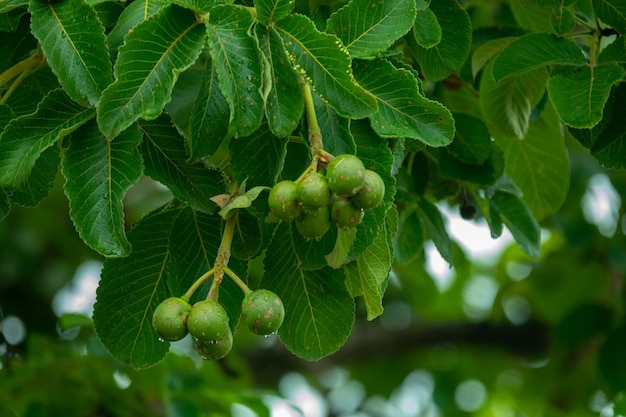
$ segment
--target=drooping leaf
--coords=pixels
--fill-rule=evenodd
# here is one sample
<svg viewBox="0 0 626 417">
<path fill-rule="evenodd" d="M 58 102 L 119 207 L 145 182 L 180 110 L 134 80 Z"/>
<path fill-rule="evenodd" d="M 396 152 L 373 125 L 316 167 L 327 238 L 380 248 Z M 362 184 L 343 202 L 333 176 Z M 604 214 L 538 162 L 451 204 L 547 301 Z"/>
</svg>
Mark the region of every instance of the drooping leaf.
<svg viewBox="0 0 626 417">
<path fill-rule="evenodd" d="M 161 8 L 157 13 L 138 25 L 126 36 L 124 45 L 120 48 L 118 57 L 114 67 L 115 81 L 106 88 L 99 103 L 97 119 L 101 130 L 107 138 L 113 138 L 139 118 L 150 120 L 157 118 L 165 105 L 170 99 L 172 90 L 179 73 L 194 63 L 200 53 L 206 37 L 204 27 L 193 12 L 174 5 Z"/>
<path fill-rule="evenodd" d="M 336 36 L 320 32 L 309 18 L 301 15 L 290 15 L 279 22 L 270 31 L 270 36 L 280 36 L 283 40 L 285 47 L 293 65 L 322 98 L 330 103 L 340 115 L 355 118 L 362 118 L 371 115 L 376 109 L 376 103 L 375 98 L 357 84 L 352 74 L 350 57 L 347 51 Z"/>
<path fill-rule="evenodd" d="M 540 229 L 538 223 L 526 205 L 516 196 L 512 194 L 500 191 L 496 191 L 494 195 L 490 198 L 490 210 L 492 216 L 496 216 L 502 220 L 513 236 L 515 240 L 522 250 L 532 257 L 538 257 L 540 252 Z"/>
<path fill-rule="evenodd" d="M 6 126 L 0 137 L 0 185 L 16 187 L 25 181 L 42 152 L 66 135 L 93 117 L 96 112 L 92 109 L 83 107 L 70 99 L 62 90 L 55 90 L 43 99 L 34 113 L 14 119 Z"/>
<path fill-rule="evenodd" d="M 293 8 L 294 2 L 290 0 L 256 0 L 254 3 L 257 14 L 257 18 L 262 24 L 267 25 L 280 20 L 290 14 Z"/>
<path fill-rule="evenodd" d="M 356 153 L 354 139 L 350 131 L 350 119 L 338 115 L 334 108 L 327 103 L 323 102 L 317 95 L 313 95 L 314 107 L 316 116 L 322 137 L 324 149 L 334 155 L 338 155 L 347 153 L 352 154 Z"/>
<path fill-rule="evenodd" d="M 172 125 L 168 117 L 163 116 L 156 120 L 140 122 L 140 127 L 144 134 L 144 140 L 141 146 L 141 152 L 144 159 L 145 173 L 168 187 L 177 198 L 188 203 L 195 209 L 210 214 L 217 206 L 210 198 L 223 192 L 221 176 L 218 171 L 209 169 L 202 163 L 191 163 L 187 161 L 187 156 L 184 149 L 184 140 Z"/>
<path fill-rule="evenodd" d="M 104 28 L 98 19 L 95 10 L 82 0 L 68 0 L 60 2 L 49 2 L 41 0 L 31 0 L 29 9 L 32 16 L 31 26 L 33 35 L 38 39 L 48 64 L 56 75 L 67 94 L 75 101 L 84 105 L 97 105 L 103 91 L 113 80 L 113 76 L 104 34 Z"/>
<path fill-rule="evenodd" d="M 442 258 L 452 265 L 453 257 L 452 243 L 445 226 L 441 213 L 435 204 L 424 198 L 420 198 L 417 202 L 417 208 L 416 212 L 422 224 L 422 229 L 426 231 L 427 235 L 432 241 L 439 252 Z"/>
<path fill-rule="evenodd" d="M 594 126 L 601 120 L 604 107 L 613 85 L 623 80 L 626 72 L 623 67 L 616 63 L 606 63 L 593 66 L 588 65 L 565 69 L 552 76 L 548 82 L 548 92 L 556 110 L 563 123 L 576 128 L 588 128 Z"/>
<path fill-rule="evenodd" d="M 378 135 L 385 137 L 405 137 L 419 140 L 430 146 L 436 147 L 448 145 L 454 137 L 454 120 L 448 109 L 439 103 L 426 98 L 419 93 L 418 81 L 412 73 L 406 70 L 396 68 L 389 62 L 384 59 L 370 62 L 360 61 L 354 64 L 355 77 L 359 83 L 377 99 L 379 111 L 370 117 L 372 127 Z"/>
<path fill-rule="evenodd" d="M 411 210 L 400 222 L 399 229 L 395 243 L 395 259 L 399 264 L 404 265 L 408 264 L 417 258 L 422 251 L 424 242 L 424 235 L 420 220 L 415 210 Z"/>
<path fill-rule="evenodd" d="M 262 92 L 263 70 L 256 41 L 249 32 L 254 20 L 249 11 L 243 7 L 228 4 L 218 5 L 211 10 L 207 27 L 209 49 L 213 58 L 222 93 L 230 107 L 230 113 L 229 132 L 236 137 L 249 135 L 259 127 L 263 114 L 263 103 Z"/>
<path fill-rule="evenodd" d="M 336 269 L 342 267 L 346 262 L 351 247 L 356 237 L 356 228 L 350 228 L 346 229 L 339 229 L 337 233 L 337 237 L 333 251 L 325 256 L 325 258 L 329 266 Z"/>
<path fill-rule="evenodd" d="M 593 8 L 598 17 L 605 23 L 613 28 L 623 35 L 626 34 L 626 3 L 622 0 L 592 0 Z"/>
<path fill-rule="evenodd" d="M 56 147 L 50 147 L 41 153 L 27 179 L 16 188 L 11 188 L 6 190 L 11 201 L 16 204 L 27 207 L 32 207 L 36 206 L 47 197 L 54 184 L 60 162 L 59 149 Z"/>
<path fill-rule="evenodd" d="M 446 149 L 459 160 L 469 164 L 482 164 L 491 154 L 492 146 L 490 134 L 485 124 L 481 119 L 465 113 L 456 113 L 453 115 L 455 122 L 455 135 L 453 141 Z"/>
<path fill-rule="evenodd" d="M 128 235 L 129 242 L 135 249 L 128 257 L 108 259 L 104 264 L 98 289 L 93 315 L 96 332 L 104 345 L 116 359 L 135 368 L 145 368 L 155 365 L 164 358 L 169 349 L 169 343 L 160 341 L 152 325 L 152 316 L 157 305 L 171 295 L 167 286 L 167 264 L 169 256 L 169 235 L 173 221 L 180 210 L 172 209 L 158 211 L 147 216 L 135 225 Z"/>
<path fill-rule="evenodd" d="M 317 360 L 335 352 L 344 344 L 350 333 L 354 322 L 354 303 L 345 286 L 343 270 L 327 267 L 315 270 L 301 270 L 301 260 L 296 253 L 290 235 L 289 225 L 281 224 L 276 230 L 264 260 L 265 272 L 260 285 L 278 294 L 285 305 L 285 319 L 279 331 L 280 338 L 289 350 L 296 355 L 308 360 Z"/>
<path fill-rule="evenodd" d="M 63 173 L 66 179 L 65 190 L 70 206 L 70 216 L 81 238 L 92 248 L 104 256 L 111 257 L 127 256 L 130 252 L 131 248 L 126 237 L 122 201 L 127 191 L 140 177 L 143 172 L 142 160 L 138 150 L 142 135 L 137 129 L 129 129 L 113 141 L 108 141 L 99 131 L 96 122 L 92 120 L 76 131 L 70 138 L 70 144 L 63 161 Z"/>
<path fill-rule="evenodd" d="M 352 58 L 371 59 L 378 57 L 397 40 L 406 34 L 414 24 L 416 13 L 415 0 L 390 0 L 382 2 L 375 0 L 352 0 L 348 4 L 332 14 L 328 20 L 326 31 L 337 35 L 341 40 Z"/>
<path fill-rule="evenodd" d="M 436 16 L 430 8 L 427 8 L 422 10 L 418 10 L 416 16 L 415 23 L 413 27 L 413 35 L 417 44 L 426 49 L 436 46 L 442 40 L 442 29 Z"/>
</svg>

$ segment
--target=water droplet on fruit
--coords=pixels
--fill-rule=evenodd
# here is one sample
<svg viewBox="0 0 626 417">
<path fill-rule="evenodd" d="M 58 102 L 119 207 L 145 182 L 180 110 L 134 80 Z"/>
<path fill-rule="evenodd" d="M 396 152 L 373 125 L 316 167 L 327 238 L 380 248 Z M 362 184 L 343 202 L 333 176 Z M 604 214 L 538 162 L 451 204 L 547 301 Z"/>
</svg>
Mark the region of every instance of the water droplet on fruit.
<svg viewBox="0 0 626 417">
<path fill-rule="evenodd" d="M 159 342 L 164 342 L 162 343 L 166 342 L 166 339 L 165 339 L 161 336 L 158 337 Z"/>
</svg>

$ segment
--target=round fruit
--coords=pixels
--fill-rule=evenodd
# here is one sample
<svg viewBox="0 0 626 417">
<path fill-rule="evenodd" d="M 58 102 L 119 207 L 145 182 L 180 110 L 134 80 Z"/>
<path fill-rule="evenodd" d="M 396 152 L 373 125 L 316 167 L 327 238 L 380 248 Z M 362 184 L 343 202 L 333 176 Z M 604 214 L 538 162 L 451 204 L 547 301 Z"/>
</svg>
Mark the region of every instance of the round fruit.
<svg viewBox="0 0 626 417">
<path fill-rule="evenodd" d="M 246 295 L 242 304 L 242 318 L 250 330 L 255 333 L 261 335 L 269 335 L 277 331 L 282 324 L 285 316 L 284 306 L 279 296 L 271 291 L 264 289 L 260 289 L 251 292 Z"/>
<path fill-rule="evenodd" d="M 225 336 L 230 330 L 228 324 L 228 317 L 226 312 L 222 306 L 216 301 L 212 300 L 204 300 L 198 302 L 193 305 L 189 318 L 187 322 L 187 327 L 192 336 L 203 342 L 209 342 L 219 340 Z"/>
<path fill-rule="evenodd" d="M 298 191 L 298 187 L 293 181 L 285 180 L 274 185 L 269 195 L 268 204 L 275 217 L 284 221 L 290 221 L 296 218 L 300 210 L 297 199 Z"/>
<path fill-rule="evenodd" d="M 330 203 L 330 190 L 326 180 L 323 174 L 317 172 L 306 176 L 298 185 L 298 194 L 297 199 L 304 207 L 315 208 L 326 206 Z"/>
<path fill-rule="evenodd" d="M 331 217 L 338 227 L 343 228 L 356 227 L 361 221 L 364 215 L 363 210 L 357 207 L 347 198 L 339 198 L 332 204 L 331 211 Z"/>
<path fill-rule="evenodd" d="M 176 341 L 185 337 L 188 333 L 187 322 L 192 308 L 188 302 L 178 297 L 170 297 L 159 304 L 155 310 L 153 316 L 153 325 L 159 336 L 162 340 L 169 341 Z"/>
<path fill-rule="evenodd" d="M 352 199 L 352 203 L 357 207 L 364 209 L 369 209 L 377 207 L 382 202 L 385 192 L 385 185 L 379 174 L 371 170 L 366 170 L 364 184 L 356 195 Z"/>
<path fill-rule="evenodd" d="M 330 213 L 327 205 L 319 208 L 308 210 L 306 209 L 300 214 L 296 220 L 296 227 L 300 234 L 306 238 L 311 239 L 319 239 L 327 232 L 330 227 L 331 222 L 330 219 Z"/>
<path fill-rule="evenodd" d="M 330 161 L 327 167 L 326 178 L 330 189 L 337 194 L 344 196 L 352 196 L 356 194 L 363 184 L 365 177 L 365 168 L 361 160 L 356 156 L 348 154 L 343 154 L 337 156 Z"/>
<path fill-rule="evenodd" d="M 195 348 L 203 359 L 208 360 L 215 360 L 223 358 L 231 351 L 233 344 L 233 335 L 229 328 L 229 330 L 223 337 L 217 340 L 205 342 L 198 339 L 195 342 Z"/>
</svg>

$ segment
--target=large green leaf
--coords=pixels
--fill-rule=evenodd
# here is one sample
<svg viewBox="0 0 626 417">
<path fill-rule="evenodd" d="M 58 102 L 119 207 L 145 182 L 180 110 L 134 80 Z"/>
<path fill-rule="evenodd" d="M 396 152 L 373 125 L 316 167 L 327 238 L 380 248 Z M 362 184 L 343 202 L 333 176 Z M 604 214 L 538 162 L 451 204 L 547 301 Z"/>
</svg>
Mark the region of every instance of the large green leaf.
<svg viewBox="0 0 626 417">
<path fill-rule="evenodd" d="M 410 71 L 396 68 L 389 62 L 385 60 L 370 61 L 355 61 L 354 70 L 357 81 L 377 99 L 379 111 L 370 117 L 372 127 L 381 137 L 405 137 L 419 140 L 433 147 L 449 145 L 454 136 L 454 120 L 449 110 L 439 103 L 428 99 L 420 94 L 418 82 L 414 75 Z"/>
<path fill-rule="evenodd" d="M 548 82 L 548 92 L 556 110 L 564 124 L 577 128 L 588 128 L 597 124 L 602 118 L 603 110 L 613 85 L 621 81 L 626 74 L 626 70 L 617 63 L 606 63 L 593 66 L 589 65 L 564 69 L 553 75 Z"/>
<path fill-rule="evenodd" d="M 375 0 L 351 0 L 348 4 L 332 14 L 327 23 L 327 32 L 336 34 L 341 40 L 353 58 L 372 59 L 379 56 L 397 40 L 406 34 L 414 24 L 416 13 L 415 0 L 389 0 L 382 2 Z"/>
<path fill-rule="evenodd" d="M 108 141 L 99 131 L 96 122 L 92 120 L 73 133 L 70 139 L 70 144 L 63 161 L 63 173 L 66 179 L 65 190 L 70 206 L 70 216 L 80 236 L 88 245 L 101 254 L 108 257 L 125 256 L 129 254 L 131 249 L 125 235 L 125 226 L 122 200 L 128 190 L 140 177 L 143 172 L 142 160 L 138 149 L 142 135 L 137 129 L 130 129 L 123 133 L 114 141 Z"/>
<path fill-rule="evenodd" d="M 257 19 L 265 25 L 278 21 L 290 14 L 293 8 L 294 2 L 290 0 L 255 0 L 254 3 L 257 14 Z"/>
<path fill-rule="evenodd" d="M 116 79 L 103 93 L 99 104 L 97 117 L 100 128 L 107 138 L 113 138 L 139 118 L 154 119 L 160 115 L 165 104 L 170 100 L 173 87 L 179 73 L 195 62 L 204 44 L 206 38 L 204 27 L 192 11 L 171 5 L 162 9 L 156 14 L 138 25 L 126 36 L 124 45 L 120 49 L 114 70 Z"/>
<path fill-rule="evenodd" d="M 221 176 L 218 171 L 209 169 L 201 162 L 188 162 L 184 146 L 184 141 L 167 116 L 163 116 L 156 120 L 140 122 L 140 127 L 144 134 L 144 140 L 141 146 L 141 150 L 145 165 L 145 173 L 168 187 L 177 198 L 190 204 L 194 209 L 211 214 L 217 205 L 210 198 L 224 192 Z"/>
<path fill-rule="evenodd" d="M 357 84 L 352 73 L 350 57 L 347 51 L 336 36 L 318 31 L 312 21 L 303 15 L 290 15 L 276 24 L 275 28 L 270 28 L 270 36 L 281 36 L 294 68 L 311 84 L 319 95 L 333 106 L 341 116 L 356 118 L 365 118 L 376 111 L 376 99 Z"/>
<path fill-rule="evenodd" d="M 623 0 L 592 0 L 593 7 L 596 14 L 603 22 L 617 30 L 622 35 L 626 34 L 626 2 Z"/>
<path fill-rule="evenodd" d="M 61 138 L 77 128 L 95 115 L 95 110 L 83 107 L 71 100 L 62 90 L 54 90 L 41 101 L 35 113 L 23 116 L 12 120 L 4 129 L 0 137 L 0 185 L 4 186 L 17 187 L 26 180 L 41 153 L 54 144 Z"/>
<path fill-rule="evenodd" d="M 158 336 L 152 325 L 152 316 L 157 305 L 171 295 L 167 286 L 167 263 L 169 256 L 169 235 L 173 221 L 179 210 L 165 210 L 150 214 L 135 225 L 127 236 L 134 249 L 128 257 L 108 259 L 105 263 L 101 275 L 93 315 L 96 332 L 104 345 L 116 359 L 135 368 L 145 368 L 155 365 L 164 358 L 169 349 L 169 342 L 160 342 Z"/>
<path fill-rule="evenodd" d="M 442 29 L 438 21 L 437 17 L 430 8 L 427 8 L 422 10 L 418 10 L 416 16 L 415 23 L 413 27 L 413 35 L 417 44 L 426 49 L 436 46 L 442 40 Z"/>
<path fill-rule="evenodd" d="M 587 61 L 581 49 L 573 40 L 562 38 L 546 33 L 531 33 L 512 42 L 496 57 L 493 68 L 493 77 L 497 81 L 503 78 L 529 71 L 535 69 L 557 64 L 564 65 L 572 65 L 577 66 L 585 64 Z"/>
<path fill-rule="evenodd" d="M 260 286 L 275 292 L 280 296 L 285 306 L 285 320 L 279 331 L 280 338 L 289 350 L 298 356 L 308 360 L 317 360 L 335 352 L 343 345 L 350 334 L 354 320 L 354 302 L 345 287 L 343 270 L 327 267 L 315 270 L 302 270 L 301 265 L 302 260 L 298 257 L 291 239 L 289 225 L 281 224 L 276 230 L 264 260 L 265 270 Z"/>
<path fill-rule="evenodd" d="M 510 193 L 500 191 L 496 191 L 489 201 L 490 213 L 491 216 L 496 216 L 503 221 L 522 250 L 533 257 L 538 257 L 540 253 L 540 238 L 541 234 L 539 226 L 529 209 L 518 197 Z"/>
<path fill-rule="evenodd" d="M 207 28 L 209 46 L 219 81 L 221 90 L 230 107 L 230 113 L 229 132 L 236 137 L 249 135 L 259 127 L 263 114 L 263 99 L 262 95 L 263 77 L 263 70 L 256 41 L 249 32 L 254 20 L 249 10 L 239 6 L 227 4 L 214 7 L 210 13 Z"/>
<path fill-rule="evenodd" d="M 29 5 L 32 18 L 31 26 L 33 35 L 37 38 L 46 57 L 47 62 L 57 76 L 64 89 L 73 100 L 84 105 L 90 104 L 94 106 L 98 104 L 103 91 L 113 80 L 110 60 L 104 34 L 104 28 L 98 19 L 95 10 L 82 0 L 65 0 L 61 2 L 49 2 L 41 0 L 32 0 Z"/>
</svg>

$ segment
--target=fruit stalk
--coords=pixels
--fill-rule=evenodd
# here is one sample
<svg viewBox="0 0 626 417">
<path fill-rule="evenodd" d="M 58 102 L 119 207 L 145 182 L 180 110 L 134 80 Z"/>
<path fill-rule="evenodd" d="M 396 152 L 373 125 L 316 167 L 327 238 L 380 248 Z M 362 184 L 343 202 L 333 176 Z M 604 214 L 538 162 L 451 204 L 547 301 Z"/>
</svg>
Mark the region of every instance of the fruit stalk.
<svg viewBox="0 0 626 417">
<path fill-rule="evenodd" d="M 316 117 L 311 89 L 308 83 L 300 76 L 300 83 L 303 95 L 308 129 L 308 138 L 311 150 L 311 155 L 313 156 L 313 160 L 312 164 L 317 164 L 318 156 L 323 150 L 322 134 Z M 315 166 L 313 166 L 314 170 Z"/>
<path fill-rule="evenodd" d="M 234 232 L 237 220 L 237 213 L 226 220 L 226 222 L 222 236 L 221 242 L 218 250 L 213 269 L 214 271 L 214 276 L 212 284 L 207 296 L 207 299 L 214 300 L 218 299 L 219 286 L 223 280 L 224 270 L 227 266 L 230 258 L 231 248 Z"/>
</svg>

